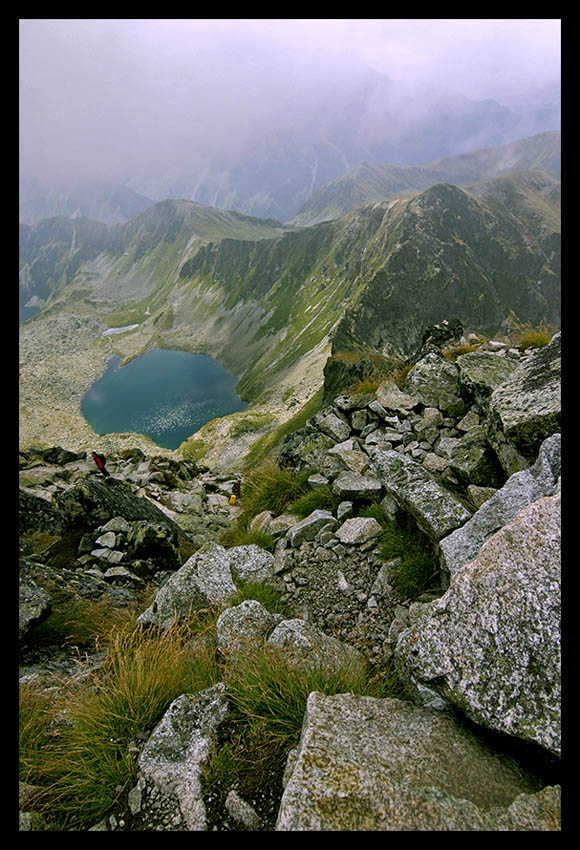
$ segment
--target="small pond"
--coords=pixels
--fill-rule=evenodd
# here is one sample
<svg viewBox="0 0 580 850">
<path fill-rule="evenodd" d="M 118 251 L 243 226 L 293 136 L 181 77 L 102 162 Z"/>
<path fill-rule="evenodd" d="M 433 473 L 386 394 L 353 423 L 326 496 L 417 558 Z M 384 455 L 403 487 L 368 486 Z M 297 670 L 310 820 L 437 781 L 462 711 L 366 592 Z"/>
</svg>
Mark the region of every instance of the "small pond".
<svg viewBox="0 0 580 850">
<path fill-rule="evenodd" d="M 88 390 L 81 402 L 81 410 L 85 418 L 97 434 L 133 432 L 145 435 L 164 448 L 174 449 L 210 420 L 247 408 L 247 403 L 241 400 L 235 390 L 236 380 L 211 356 L 180 351 L 159 349 L 147 353 L 120 367 L 120 357 L 115 356 L 110 359 L 105 373 Z"/>
</svg>

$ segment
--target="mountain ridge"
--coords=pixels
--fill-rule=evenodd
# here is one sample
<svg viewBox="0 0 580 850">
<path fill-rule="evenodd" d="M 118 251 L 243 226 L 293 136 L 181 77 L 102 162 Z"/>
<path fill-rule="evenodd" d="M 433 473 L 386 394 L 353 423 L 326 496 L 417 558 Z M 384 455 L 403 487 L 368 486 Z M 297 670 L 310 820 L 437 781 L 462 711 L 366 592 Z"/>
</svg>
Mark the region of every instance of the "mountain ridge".
<svg viewBox="0 0 580 850">
<path fill-rule="evenodd" d="M 388 200 L 424 189 L 436 182 L 446 182 L 459 185 L 471 184 L 506 174 L 524 170 L 542 170 L 559 180 L 561 167 L 560 151 L 561 135 L 559 131 L 550 131 L 500 146 L 486 148 L 436 160 L 424 165 L 402 165 L 365 161 L 358 163 L 343 175 L 315 191 L 309 200 L 292 220 L 292 224 L 305 226 L 332 219 L 366 203 Z"/>
</svg>

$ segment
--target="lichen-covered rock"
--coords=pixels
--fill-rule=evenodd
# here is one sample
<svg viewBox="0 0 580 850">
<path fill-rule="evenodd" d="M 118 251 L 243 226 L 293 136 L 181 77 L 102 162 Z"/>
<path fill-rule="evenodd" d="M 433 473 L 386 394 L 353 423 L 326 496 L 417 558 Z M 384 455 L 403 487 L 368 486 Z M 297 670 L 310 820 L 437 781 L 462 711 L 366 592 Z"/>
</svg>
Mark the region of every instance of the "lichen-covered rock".
<svg viewBox="0 0 580 850">
<path fill-rule="evenodd" d="M 179 570 L 172 574 L 168 581 L 159 589 L 152 604 L 138 617 L 137 622 L 143 625 L 156 625 L 164 629 L 170 627 L 172 623 L 189 615 L 192 610 L 226 601 L 237 591 L 233 581 L 230 566 L 230 558 L 226 549 L 218 544 L 210 544 L 207 548 L 194 553 Z"/>
<path fill-rule="evenodd" d="M 139 759 L 141 801 L 140 813 L 147 828 L 199 831 L 207 830 L 207 819 L 200 779 L 202 765 L 208 760 L 217 728 L 229 716 L 230 708 L 225 684 L 221 682 L 196 694 L 184 694 L 173 701 L 147 742 Z"/>
<path fill-rule="evenodd" d="M 458 570 L 445 594 L 429 606 L 426 615 L 400 636 L 396 649 L 397 662 L 404 675 L 434 690 L 480 725 L 538 744 L 555 755 L 560 753 L 560 493 L 538 500 L 527 506 L 510 522 L 484 543 L 475 559 Z"/>
<path fill-rule="evenodd" d="M 457 358 L 456 363 L 459 369 L 459 381 L 466 394 L 473 399 L 474 405 L 480 413 L 485 413 L 491 396 L 494 390 L 508 379 L 518 366 L 518 361 L 489 351 L 474 351 L 462 355 Z"/>
<path fill-rule="evenodd" d="M 50 614 L 52 607 L 52 598 L 44 589 L 40 587 L 28 576 L 21 574 L 19 578 L 19 639 L 23 640 L 33 626 L 37 624 Z"/>
<path fill-rule="evenodd" d="M 105 524 L 110 520 L 120 516 L 129 522 L 143 520 L 168 526 L 179 531 L 177 524 L 158 508 L 149 499 L 136 496 L 128 483 L 111 477 L 104 480 L 94 478 L 81 480 L 71 489 L 55 494 L 54 501 L 60 512 L 65 528 L 92 529 Z"/>
<path fill-rule="evenodd" d="M 379 448 L 373 448 L 370 453 L 376 470 L 388 494 L 392 496 L 402 508 L 412 514 L 420 528 L 432 539 L 437 541 L 465 523 L 471 516 L 470 511 L 453 495 L 439 484 L 428 471 L 409 458 L 394 450 L 385 451 Z"/>
<path fill-rule="evenodd" d="M 459 370 L 455 363 L 435 353 L 429 353 L 415 364 L 408 373 L 405 382 L 405 392 L 415 397 L 426 406 L 436 408 L 444 412 L 454 411 L 452 415 L 458 415 L 460 410 L 465 413 L 464 405 L 461 399 L 461 390 L 459 382 Z"/>
<path fill-rule="evenodd" d="M 543 443 L 535 463 L 531 468 L 513 474 L 503 486 L 487 499 L 466 523 L 441 540 L 439 545 L 441 576 L 443 589 L 447 588 L 453 574 L 464 564 L 474 559 L 485 541 L 512 519 L 527 505 L 541 497 L 553 494 L 558 486 L 561 469 L 561 434 L 555 434 Z"/>
<path fill-rule="evenodd" d="M 221 613 L 216 622 L 217 646 L 221 651 L 229 654 L 247 650 L 251 645 L 267 639 L 274 629 L 283 620 L 282 616 L 273 614 L 256 600 L 246 600 L 238 605 L 227 609 Z"/>
<path fill-rule="evenodd" d="M 390 412 L 404 416 L 408 415 L 409 412 L 421 402 L 415 393 L 402 392 L 393 380 L 385 380 L 378 387 L 376 393 L 376 399 L 381 407 L 386 412 Z"/>
<path fill-rule="evenodd" d="M 283 651 L 285 656 L 289 662 L 304 670 L 312 669 L 336 672 L 346 668 L 363 672 L 365 668 L 365 662 L 361 653 L 353 647 L 340 641 L 316 628 L 304 620 L 296 618 L 282 621 L 273 631 L 268 639 L 267 643 Z"/>
<path fill-rule="evenodd" d="M 377 537 L 382 533 L 383 529 L 379 522 L 375 519 L 371 517 L 353 517 L 345 521 L 336 531 L 336 536 L 340 542 L 349 545 L 362 544 L 369 540 Z"/>
<path fill-rule="evenodd" d="M 499 487 L 505 481 L 505 474 L 497 459 L 495 453 L 489 444 L 485 426 L 481 425 L 472 427 L 450 447 L 448 452 L 442 451 L 449 459 L 449 468 L 451 472 L 461 485 L 466 486 L 470 484 L 488 487 Z"/>
<path fill-rule="evenodd" d="M 319 509 L 314 511 L 304 519 L 289 528 L 287 536 L 292 546 L 297 547 L 307 541 L 313 540 L 321 529 L 327 525 L 333 528 L 339 523 L 330 511 Z"/>
<path fill-rule="evenodd" d="M 274 556 L 270 553 L 255 544 L 231 547 L 227 550 L 232 578 L 244 581 L 261 583 L 266 582 L 272 578 L 274 573 Z"/>
<path fill-rule="evenodd" d="M 350 471 L 344 471 L 339 474 L 332 484 L 332 489 L 335 494 L 343 500 L 354 499 L 364 499 L 380 496 L 383 488 L 381 482 L 377 478 Z"/>
<path fill-rule="evenodd" d="M 300 742 L 282 798 L 276 825 L 276 831 L 445 831 L 513 829 L 558 829 L 559 825 L 559 796 L 545 791 L 536 805 L 533 800 L 540 788 L 509 761 L 492 752 L 448 714 L 415 706 L 397 699 L 378 699 L 350 694 L 328 696 L 314 691 L 308 698 Z"/>
<path fill-rule="evenodd" d="M 177 548 L 178 544 L 178 538 L 177 529 L 164 523 L 154 523 L 141 520 L 133 523 L 127 537 L 128 554 L 130 559 L 144 559 L 154 562 L 160 569 L 173 570 L 180 566 L 180 560 Z"/>
<path fill-rule="evenodd" d="M 492 393 L 489 409 L 488 437 L 502 465 L 508 474 L 524 469 L 534 460 L 542 442 L 552 434 L 560 431 L 561 403 L 561 334 L 557 333 L 547 346 L 536 350 L 528 360 L 521 363 L 508 379 Z"/>
<path fill-rule="evenodd" d="M 317 414 L 313 417 L 312 422 L 317 428 L 336 442 L 340 442 L 347 439 L 350 434 L 350 425 L 330 410 L 324 410 Z"/>
</svg>

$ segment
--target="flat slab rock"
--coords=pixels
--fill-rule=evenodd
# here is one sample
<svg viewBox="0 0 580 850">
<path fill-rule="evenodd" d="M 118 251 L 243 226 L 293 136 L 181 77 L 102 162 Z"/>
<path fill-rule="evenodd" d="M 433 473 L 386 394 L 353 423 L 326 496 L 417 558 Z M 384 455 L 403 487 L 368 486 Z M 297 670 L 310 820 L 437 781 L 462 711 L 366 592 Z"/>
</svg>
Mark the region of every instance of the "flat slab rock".
<svg viewBox="0 0 580 850">
<path fill-rule="evenodd" d="M 561 334 L 557 333 L 548 345 L 535 351 L 528 361 L 523 362 L 504 383 L 495 389 L 490 399 L 488 438 L 505 470 L 510 474 L 527 467 L 536 456 L 542 442 L 552 434 L 560 431 L 561 403 Z"/>
<path fill-rule="evenodd" d="M 276 826 L 277 831 L 365 831 L 559 830 L 559 790 L 557 786 L 542 789 L 511 762 L 492 752 L 448 714 L 415 706 L 408 702 L 395 699 L 379 699 L 348 694 L 328 696 L 313 691 L 309 696 L 297 755 L 283 794 Z"/>
<path fill-rule="evenodd" d="M 471 516 L 471 512 L 457 499 L 437 482 L 429 472 L 409 458 L 394 450 L 387 451 L 376 448 L 371 451 L 371 457 L 378 475 L 387 491 L 403 508 L 411 513 L 419 526 L 431 539 L 438 541 L 465 523 Z"/>
</svg>

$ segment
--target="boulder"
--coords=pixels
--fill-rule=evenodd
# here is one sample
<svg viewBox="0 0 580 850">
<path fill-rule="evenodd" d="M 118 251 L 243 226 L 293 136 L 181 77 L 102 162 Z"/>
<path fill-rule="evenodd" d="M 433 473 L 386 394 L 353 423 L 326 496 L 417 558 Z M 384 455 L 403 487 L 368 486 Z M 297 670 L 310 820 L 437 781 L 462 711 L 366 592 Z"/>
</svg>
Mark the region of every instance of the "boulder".
<svg viewBox="0 0 580 850">
<path fill-rule="evenodd" d="M 343 471 L 337 476 L 332 485 L 332 492 L 343 500 L 358 499 L 366 499 L 374 497 L 379 497 L 383 489 L 381 482 L 378 478 L 350 471 Z"/>
<path fill-rule="evenodd" d="M 560 754 L 560 560 L 561 556 L 560 513 L 560 493 L 534 501 L 484 543 L 475 559 L 457 570 L 446 593 L 428 606 L 426 615 L 400 636 L 396 649 L 397 664 L 404 677 L 432 689 L 478 724 L 539 745 L 553 754 Z"/>
<path fill-rule="evenodd" d="M 179 532 L 178 525 L 148 499 L 135 495 L 130 485 L 123 481 L 112 478 L 101 480 L 95 477 L 79 481 L 75 486 L 68 490 L 55 494 L 54 501 L 60 512 L 65 529 L 92 529 L 104 525 L 110 520 L 116 517 L 123 517 L 127 522 L 142 520 L 167 526 Z"/>
<path fill-rule="evenodd" d="M 353 647 L 323 632 L 304 620 L 298 619 L 283 620 L 273 631 L 267 641 L 271 645 L 283 651 L 285 656 L 290 663 L 302 669 L 324 670 L 335 674 L 345 669 L 363 672 L 366 666 L 364 659 L 361 653 Z"/>
<path fill-rule="evenodd" d="M 18 522 L 20 535 L 38 532 L 47 531 L 54 535 L 61 535 L 64 530 L 63 518 L 58 507 L 53 501 L 20 488 L 19 493 Z"/>
<path fill-rule="evenodd" d="M 419 707 L 398 699 L 380 699 L 350 694 L 326 695 L 314 691 L 308 698 L 300 742 L 290 766 L 276 824 L 276 831 L 481 831 L 510 829 L 559 830 L 559 788 L 540 790 L 537 784 L 513 764 L 490 750 L 448 714 Z"/>
<path fill-rule="evenodd" d="M 307 424 L 304 428 L 285 436 L 280 449 L 279 460 L 280 467 L 291 467 L 299 470 L 310 467 L 319 469 L 326 452 L 337 442 L 331 437 L 322 433 L 312 425 Z"/>
<path fill-rule="evenodd" d="M 274 555 L 254 544 L 240 546 L 232 547 L 228 551 L 231 575 L 234 580 L 239 579 L 243 581 L 262 583 L 269 581 L 274 576 Z"/>
<path fill-rule="evenodd" d="M 458 357 L 456 363 L 459 369 L 459 382 L 465 393 L 472 399 L 477 413 L 486 414 L 492 392 L 507 380 L 518 366 L 518 361 L 505 357 L 499 356 L 493 352 L 476 351 L 467 353 Z"/>
<path fill-rule="evenodd" d="M 340 442 L 347 439 L 350 434 L 350 425 L 330 410 L 323 410 L 311 419 L 313 423 L 323 434 L 328 436 L 336 442 Z"/>
<path fill-rule="evenodd" d="M 299 515 L 284 514 L 274 517 L 271 511 L 263 511 L 256 515 L 250 522 L 249 526 L 252 531 L 260 531 L 268 534 L 275 538 L 283 536 L 289 529 L 300 521 Z"/>
<path fill-rule="evenodd" d="M 547 346 L 536 350 L 528 360 L 521 363 L 506 381 L 493 392 L 489 406 L 488 438 L 505 470 L 508 474 L 527 468 L 537 455 L 541 443 L 549 436 L 560 431 L 561 407 L 561 334 L 557 333 Z"/>
<path fill-rule="evenodd" d="M 334 528 L 338 523 L 332 513 L 326 510 L 319 509 L 314 511 L 304 519 L 289 528 L 287 532 L 287 537 L 293 547 L 298 547 L 303 543 L 314 539 L 321 529 L 327 525 Z"/>
<path fill-rule="evenodd" d="M 455 530 L 441 540 L 439 545 L 442 586 L 446 590 L 454 573 L 464 564 L 474 559 L 485 541 L 516 516 L 524 507 L 543 496 L 553 495 L 558 487 L 561 468 L 561 434 L 555 434 L 542 444 L 536 461 L 531 468 L 512 474 L 503 487 L 490 496 L 462 527 Z"/>
<path fill-rule="evenodd" d="M 378 387 L 376 393 L 376 400 L 379 404 L 381 409 L 385 411 L 387 415 L 391 413 L 397 414 L 403 416 L 407 416 L 411 410 L 419 404 L 421 400 L 416 395 L 401 391 L 395 382 L 391 380 L 385 380 Z"/>
<path fill-rule="evenodd" d="M 38 624 L 49 615 L 52 609 L 52 598 L 44 589 L 40 587 L 28 576 L 24 575 L 20 575 L 19 580 L 19 640 L 23 640 L 33 626 Z"/>
<path fill-rule="evenodd" d="M 177 569 L 180 565 L 180 560 L 178 552 L 178 536 L 176 527 L 170 526 L 164 523 L 140 520 L 132 523 L 131 528 L 127 535 L 128 554 L 130 559 L 144 559 L 153 562 L 159 569 L 172 570 Z"/>
<path fill-rule="evenodd" d="M 369 540 L 377 537 L 382 533 L 383 529 L 379 522 L 375 518 L 353 517 L 345 521 L 336 532 L 336 536 L 341 543 L 346 544 L 353 545 L 365 543 Z"/>
<path fill-rule="evenodd" d="M 256 600 L 246 600 L 238 605 L 226 609 L 218 618 L 216 623 L 217 645 L 220 650 L 228 654 L 246 651 L 252 645 L 266 640 L 273 630 L 283 619 L 281 615 L 272 614 Z"/>
<path fill-rule="evenodd" d="M 437 452 L 448 458 L 450 471 L 461 485 L 466 486 L 470 484 L 487 487 L 498 487 L 505 482 L 505 473 L 499 463 L 496 456 L 487 439 L 487 431 L 485 425 L 472 426 L 464 435 L 458 438 L 441 438 L 436 447 Z"/>
<path fill-rule="evenodd" d="M 218 544 L 213 543 L 193 554 L 180 569 L 171 575 L 169 579 L 158 591 L 153 602 L 137 619 L 137 623 L 158 626 L 163 629 L 169 628 L 175 620 L 187 617 L 192 610 L 226 601 L 237 592 L 233 581 L 230 566 L 230 556 L 227 550 Z"/>
<path fill-rule="evenodd" d="M 470 511 L 453 495 L 438 483 L 430 473 L 414 461 L 399 452 L 392 450 L 385 451 L 375 447 L 371 452 L 373 463 L 388 495 L 392 496 L 401 508 L 411 513 L 418 525 L 432 540 L 437 541 L 446 536 L 452 531 L 465 523 L 471 516 Z"/>
<path fill-rule="evenodd" d="M 173 701 L 145 745 L 138 762 L 139 770 L 138 794 L 133 794 L 132 802 L 148 829 L 199 831 L 207 830 L 207 815 L 203 798 L 201 782 L 202 765 L 208 760 L 219 727 L 228 717 L 230 710 L 225 684 L 221 682 L 196 694 L 184 694 Z"/>
<path fill-rule="evenodd" d="M 405 392 L 410 394 L 427 407 L 433 407 L 452 415 L 459 415 L 466 412 L 464 404 L 461 400 L 461 390 L 459 382 L 459 369 L 456 364 L 449 360 L 433 352 L 420 359 L 409 371 L 405 381 Z"/>
</svg>

